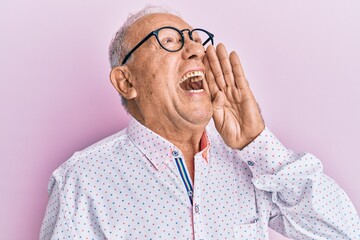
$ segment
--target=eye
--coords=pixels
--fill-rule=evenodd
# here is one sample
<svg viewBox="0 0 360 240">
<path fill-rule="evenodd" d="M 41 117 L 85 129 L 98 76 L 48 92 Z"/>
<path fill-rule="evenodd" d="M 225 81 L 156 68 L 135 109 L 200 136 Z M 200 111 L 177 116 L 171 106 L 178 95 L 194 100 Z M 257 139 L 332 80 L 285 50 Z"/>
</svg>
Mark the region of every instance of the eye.
<svg viewBox="0 0 360 240">
<path fill-rule="evenodd" d="M 165 37 L 161 40 L 161 42 L 162 46 L 169 50 L 177 50 L 181 44 L 181 38 L 171 36 L 167 36 Z"/>
<path fill-rule="evenodd" d="M 168 37 L 164 38 L 162 42 L 165 44 L 174 43 L 175 41 L 175 39 L 171 37 Z"/>
<path fill-rule="evenodd" d="M 172 45 L 181 43 L 181 38 L 172 36 L 167 36 L 163 38 L 162 37 L 161 43 L 164 45 Z"/>
</svg>

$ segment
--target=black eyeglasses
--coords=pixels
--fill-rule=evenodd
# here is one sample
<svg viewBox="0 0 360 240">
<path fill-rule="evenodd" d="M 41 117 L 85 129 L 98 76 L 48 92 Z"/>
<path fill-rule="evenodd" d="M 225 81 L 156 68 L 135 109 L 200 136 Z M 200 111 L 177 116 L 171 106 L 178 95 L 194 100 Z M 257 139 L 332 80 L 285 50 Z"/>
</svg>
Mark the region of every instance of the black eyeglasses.
<svg viewBox="0 0 360 240">
<path fill-rule="evenodd" d="M 201 44 L 206 48 L 210 43 L 213 45 L 213 41 L 214 35 L 206 30 L 198 28 L 192 30 L 186 29 L 180 30 L 174 27 L 169 26 L 165 26 L 151 32 L 141 41 L 127 54 L 122 62 L 122 65 L 125 64 L 133 52 L 138 48 L 153 35 L 155 36 L 158 42 L 163 49 L 170 52 L 176 52 L 182 49 L 184 45 L 184 40 L 185 38 L 183 32 L 188 30 L 189 37 L 191 40 Z"/>
</svg>

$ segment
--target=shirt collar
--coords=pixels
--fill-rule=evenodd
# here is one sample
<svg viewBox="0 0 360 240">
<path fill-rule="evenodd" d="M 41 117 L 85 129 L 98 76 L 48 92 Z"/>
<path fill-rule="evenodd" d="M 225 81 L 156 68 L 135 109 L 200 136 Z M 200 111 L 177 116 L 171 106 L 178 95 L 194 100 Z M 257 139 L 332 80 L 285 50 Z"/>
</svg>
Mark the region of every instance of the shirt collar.
<svg viewBox="0 0 360 240">
<path fill-rule="evenodd" d="M 129 138 L 134 144 L 142 153 L 154 166 L 157 170 L 161 169 L 167 160 L 172 160 L 173 156 L 171 152 L 180 150 L 173 144 L 159 135 L 149 129 L 132 117 L 130 121 L 129 125 L 127 129 L 127 134 Z M 200 152 L 206 161 L 208 163 L 208 154 L 210 142 L 209 141 L 206 132 L 204 132 L 201 138 L 200 145 Z"/>
<path fill-rule="evenodd" d="M 206 131 L 205 130 L 201 138 L 200 143 L 200 152 L 201 152 L 204 159 L 208 164 L 208 154 L 209 150 L 210 142 L 207 135 Z"/>
<path fill-rule="evenodd" d="M 146 127 L 144 126 L 135 119 L 131 118 L 129 125 L 127 129 L 127 134 L 129 138 L 134 144 L 142 153 L 154 166 L 158 171 L 165 162 L 167 160 L 171 159 L 171 153 L 173 149 L 177 148 L 171 143 Z"/>
</svg>

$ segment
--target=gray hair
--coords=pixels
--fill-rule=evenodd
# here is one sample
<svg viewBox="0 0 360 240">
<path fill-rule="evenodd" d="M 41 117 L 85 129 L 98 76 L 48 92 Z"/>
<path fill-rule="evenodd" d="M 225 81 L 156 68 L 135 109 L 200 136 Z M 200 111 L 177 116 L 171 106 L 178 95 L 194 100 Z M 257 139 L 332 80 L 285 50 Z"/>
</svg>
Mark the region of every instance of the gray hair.
<svg viewBox="0 0 360 240">
<path fill-rule="evenodd" d="M 138 20 L 143 17 L 155 13 L 169 13 L 177 16 L 181 16 L 177 12 L 165 6 L 157 6 L 147 5 L 141 10 L 135 13 L 129 15 L 127 19 L 123 25 L 119 29 L 116 33 L 110 44 L 109 49 L 109 59 L 110 65 L 112 69 L 116 67 L 121 65 L 121 62 L 129 51 L 131 46 L 129 44 L 128 31 L 133 24 Z M 127 111 L 127 100 L 121 95 L 122 104 Z"/>
</svg>

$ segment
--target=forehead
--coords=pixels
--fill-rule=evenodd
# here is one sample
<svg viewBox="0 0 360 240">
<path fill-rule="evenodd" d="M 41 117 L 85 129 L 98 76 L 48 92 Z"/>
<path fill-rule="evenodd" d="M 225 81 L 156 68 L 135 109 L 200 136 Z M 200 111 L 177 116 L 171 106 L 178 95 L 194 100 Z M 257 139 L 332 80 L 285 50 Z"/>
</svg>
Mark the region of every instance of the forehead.
<svg viewBox="0 0 360 240">
<path fill-rule="evenodd" d="M 136 21 L 130 29 L 131 33 L 131 35 L 139 37 L 143 37 L 152 31 L 153 31 L 161 27 L 168 26 L 176 27 L 177 28 L 181 30 L 186 28 L 191 29 L 192 29 L 190 25 L 185 22 L 184 20 L 177 16 L 171 14 L 163 13 L 153 13 L 155 14 L 150 14 L 143 17 Z"/>
</svg>

